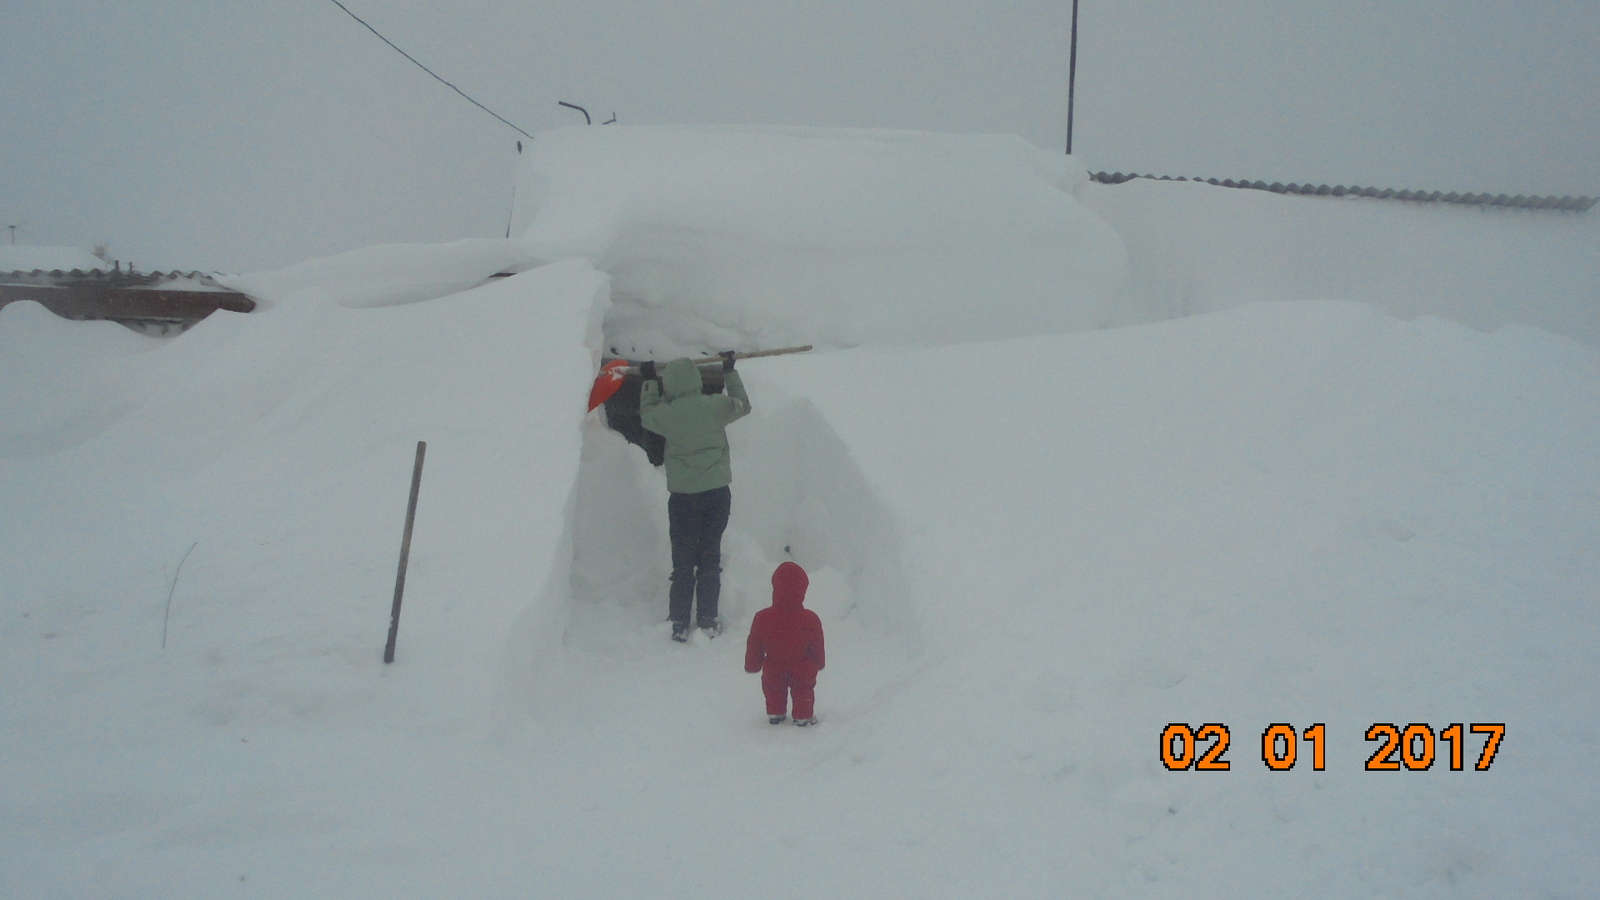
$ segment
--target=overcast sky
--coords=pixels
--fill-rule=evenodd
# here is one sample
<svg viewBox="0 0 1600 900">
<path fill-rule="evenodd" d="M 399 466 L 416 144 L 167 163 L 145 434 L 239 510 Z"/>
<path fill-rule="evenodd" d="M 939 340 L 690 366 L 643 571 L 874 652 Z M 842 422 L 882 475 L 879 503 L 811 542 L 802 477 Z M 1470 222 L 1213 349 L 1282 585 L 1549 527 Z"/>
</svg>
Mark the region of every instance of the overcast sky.
<svg viewBox="0 0 1600 900">
<path fill-rule="evenodd" d="M 0 226 L 17 225 L 18 243 L 109 246 L 113 255 L 149 268 L 256 270 L 372 244 L 504 235 L 520 136 L 413 66 L 327 0 L 6 0 L 0 17 Z M 1087 169 L 1509 193 L 1600 194 L 1600 0 L 1340 0 L 1081 0 L 1074 150 Z M 626 2 L 622 0 L 343 0 L 355 13 L 468 94 L 530 133 L 583 122 L 561 99 L 625 124 L 780 124 L 1016 133 L 1043 147 L 1064 151 L 1071 2 L 922 0 Z"/>
</svg>

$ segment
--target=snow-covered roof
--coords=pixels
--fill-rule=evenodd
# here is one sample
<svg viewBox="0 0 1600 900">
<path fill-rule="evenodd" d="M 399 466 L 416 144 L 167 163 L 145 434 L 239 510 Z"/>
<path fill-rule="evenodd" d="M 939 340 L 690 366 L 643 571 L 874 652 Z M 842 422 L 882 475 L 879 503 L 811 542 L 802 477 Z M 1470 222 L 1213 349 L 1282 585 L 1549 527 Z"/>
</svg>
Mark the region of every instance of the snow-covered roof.
<svg viewBox="0 0 1600 900">
<path fill-rule="evenodd" d="M 1108 184 L 1119 184 L 1136 179 L 1186 182 L 1191 180 L 1217 186 L 1313 196 L 1355 197 L 1416 202 L 1434 202 L 1474 206 L 1499 207 L 1533 210 L 1586 211 L 1596 204 L 1598 198 L 1583 196 L 1533 196 L 1498 194 L 1385 189 L 1369 187 L 1303 183 L 1289 183 L 1195 177 L 1195 178 L 1101 171 L 1089 174 L 1092 181 Z"/>
<path fill-rule="evenodd" d="M 13 286 L 59 286 L 97 284 L 115 288 L 155 288 L 186 291 L 231 291 L 210 275 L 199 271 L 183 272 L 136 272 L 131 269 L 74 268 L 68 271 L 60 268 L 47 270 L 42 268 L 10 270 L 0 267 L 0 285 Z"/>
</svg>

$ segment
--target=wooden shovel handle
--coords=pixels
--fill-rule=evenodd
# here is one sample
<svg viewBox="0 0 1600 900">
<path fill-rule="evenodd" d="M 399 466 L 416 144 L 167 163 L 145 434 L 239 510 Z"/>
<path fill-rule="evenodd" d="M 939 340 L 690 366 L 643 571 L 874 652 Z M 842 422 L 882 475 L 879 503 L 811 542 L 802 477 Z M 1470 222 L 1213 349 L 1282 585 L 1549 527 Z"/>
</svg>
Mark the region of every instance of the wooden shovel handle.
<svg viewBox="0 0 1600 900">
<path fill-rule="evenodd" d="M 790 354 L 809 351 L 813 348 L 812 344 L 794 347 L 757 351 L 736 353 L 734 357 L 737 360 Z M 721 356 L 710 356 L 691 360 L 696 366 L 723 362 Z M 640 371 L 637 365 L 631 365 L 622 370 L 625 375 L 639 375 Z"/>
</svg>

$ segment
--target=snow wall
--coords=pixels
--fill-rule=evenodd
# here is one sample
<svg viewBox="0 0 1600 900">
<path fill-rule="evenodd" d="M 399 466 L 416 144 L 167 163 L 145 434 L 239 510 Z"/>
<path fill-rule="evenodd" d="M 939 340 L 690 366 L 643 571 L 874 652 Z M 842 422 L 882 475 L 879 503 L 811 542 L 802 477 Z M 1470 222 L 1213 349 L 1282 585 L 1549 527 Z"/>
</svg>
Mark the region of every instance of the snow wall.
<svg viewBox="0 0 1600 900">
<path fill-rule="evenodd" d="M 562 129 L 535 140 L 519 175 L 511 233 L 523 235 L 536 255 L 552 260 L 580 256 L 611 276 L 613 305 L 604 322 L 610 346 L 623 356 L 665 358 L 710 347 L 758 349 L 801 344 L 840 347 L 863 343 L 946 344 L 1097 327 L 1109 321 L 1126 279 L 1126 251 L 1116 233 L 1073 197 L 1088 177 L 1072 159 L 1034 147 L 1013 136 L 964 136 L 882 131 L 609 127 Z"/>
<path fill-rule="evenodd" d="M 408 582 L 409 595 L 430 597 L 407 610 L 398 665 L 421 665 L 448 715 L 482 726 L 499 647 L 510 624 L 533 602 L 550 571 L 567 569 L 559 554 L 579 458 L 580 432 L 547 426 L 578 411 L 591 379 L 605 279 L 581 262 L 552 265 L 444 298 L 385 309 L 350 308 L 341 301 L 374 299 L 372 287 L 406 265 L 413 249 L 373 249 L 325 266 L 340 276 L 306 287 L 286 278 L 245 279 L 266 303 L 251 315 L 212 315 L 179 340 L 143 337 L 110 322 L 68 322 L 28 300 L 0 309 L 0 470 L 4 472 L 4 596 L 18 605 L 55 597 L 51 619 L 106 604 L 127 633 L 95 666 L 134 672 L 209 655 L 220 679 L 186 701 L 210 719 L 291 721 L 373 695 L 371 663 L 382 636 L 416 442 L 430 441 Z M 290 660 L 313 665 L 278 691 L 252 685 L 250 675 L 297 668 Z M 433 250 L 462 268 L 483 254 L 470 244 Z M 145 602 L 175 592 L 170 610 Z M 428 297 L 428 289 L 412 283 L 401 294 Z M 170 651 L 148 655 L 164 637 Z M 349 277 L 364 266 L 372 279 Z"/>
<path fill-rule="evenodd" d="M 1192 183 L 1139 181 L 1113 186 L 1090 182 L 1076 160 L 1009 137 L 785 128 L 612 128 L 560 129 L 535 141 L 519 173 L 512 227 L 538 259 L 585 258 L 612 277 L 612 305 L 605 321 L 610 353 L 661 358 L 717 347 L 764 348 L 802 343 L 841 347 L 867 342 L 924 346 L 1147 323 L 1264 301 L 1341 299 L 1370 303 L 1403 320 L 1434 314 L 1485 332 L 1517 321 L 1600 345 L 1600 215 L 1393 203 L 1362 198 L 1286 197 Z"/>
</svg>

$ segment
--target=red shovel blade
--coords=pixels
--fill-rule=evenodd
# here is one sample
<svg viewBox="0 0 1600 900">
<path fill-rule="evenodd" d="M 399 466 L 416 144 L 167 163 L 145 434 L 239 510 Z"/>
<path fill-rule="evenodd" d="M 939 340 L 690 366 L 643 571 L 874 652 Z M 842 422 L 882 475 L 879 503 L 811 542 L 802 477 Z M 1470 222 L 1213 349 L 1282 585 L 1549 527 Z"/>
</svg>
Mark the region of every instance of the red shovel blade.
<svg viewBox="0 0 1600 900">
<path fill-rule="evenodd" d="M 610 398 L 620 387 L 624 380 L 623 370 L 630 365 L 629 361 L 622 359 L 615 359 L 605 364 L 597 377 L 591 390 L 588 407 L 589 412 L 593 410 Z"/>
</svg>

